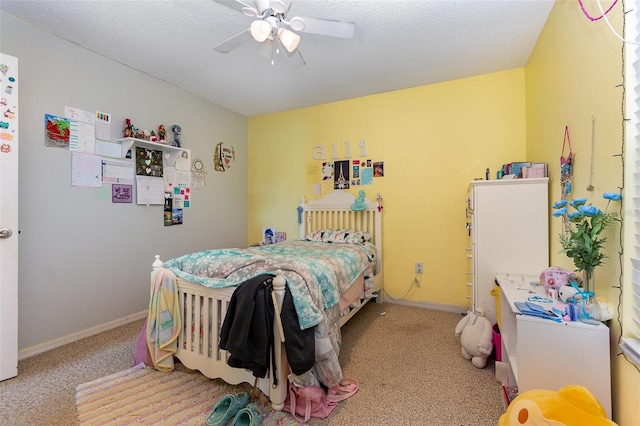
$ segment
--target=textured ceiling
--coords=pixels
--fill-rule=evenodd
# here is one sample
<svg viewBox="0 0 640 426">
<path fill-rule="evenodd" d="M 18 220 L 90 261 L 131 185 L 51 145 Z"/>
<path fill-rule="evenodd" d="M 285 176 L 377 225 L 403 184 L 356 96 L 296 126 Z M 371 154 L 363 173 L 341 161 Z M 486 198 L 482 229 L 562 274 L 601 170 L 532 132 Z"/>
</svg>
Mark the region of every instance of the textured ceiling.
<svg viewBox="0 0 640 426">
<path fill-rule="evenodd" d="M 356 27 L 355 37 L 346 39 L 302 33 L 299 50 L 307 63 L 304 67 L 290 68 L 287 55 L 277 55 L 274 65 L 257 53 L 258 43 L 250 40 L 226 55 L 213 51 L 214 46 L 249 27 L 252 19 L 212 0 L 148 0 L 144 1 L 96 0 L 19 0 L 0 0 L 0 9 L 61 37 L 130 67 L 169 82 L 229 109 L 247 116 L 253 116 L 511 69 L 525 65 L 555 0 L 294 0 L 288 16 L 302 16 L 354 22 Z"/>
</svg>

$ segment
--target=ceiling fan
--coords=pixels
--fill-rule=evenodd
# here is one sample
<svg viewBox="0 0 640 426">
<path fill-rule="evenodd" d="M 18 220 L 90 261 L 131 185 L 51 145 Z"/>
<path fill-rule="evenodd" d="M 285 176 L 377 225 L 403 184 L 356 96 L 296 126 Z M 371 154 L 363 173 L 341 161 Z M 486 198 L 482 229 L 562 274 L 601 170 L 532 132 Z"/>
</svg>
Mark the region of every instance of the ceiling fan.
<svg viewBox="0 0 640 426">
<path fill-rule="evenodd" d="M 298 49 L 300 38 L 298 32 L 316 34 L 344 38 L 352 38 L 355 32 L 355 23 L 296 16 L 287 19 L 287 14 L 291 7 L 292 0 L 214 0 L 221 4 L 254 19 L 249 28 L 217 45 L 213 49 L 222 53 L 227 53 L 251 39 L 261 43 L 258 51 L 262 55 L 271 59 L 271 63 L 274 64 L 274 54 L 279 54 L 281 45 L 291 59 L 289 62 L 291 66 L 301 66 L 306 64 Z"/>
</svg>

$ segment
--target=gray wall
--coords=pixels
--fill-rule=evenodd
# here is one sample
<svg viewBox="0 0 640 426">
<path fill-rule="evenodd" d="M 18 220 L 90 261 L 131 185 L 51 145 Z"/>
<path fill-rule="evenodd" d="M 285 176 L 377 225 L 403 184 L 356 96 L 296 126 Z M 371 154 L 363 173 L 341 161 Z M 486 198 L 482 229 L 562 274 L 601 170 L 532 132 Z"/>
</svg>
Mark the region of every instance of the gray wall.
<svg viewBox="0 0 640 426">
<path fill-rule="evenodd" d="M 19 58 L 20 101 L 19 244 L 19 345 L 21 349 L 51 341 L 144 311 L 148 307 L 150 267 L 156 253 L 164 259 L 207 248 L 243 246 L 247 241 L 247 171 L 248 119 L 171 85 L 91 52 L 0 12 L 0 51 Z M 110 199 L 101 199 L 96 189 L 71 187 L 70 171 L 71 153 L 66 149 L 44 147 L 44 114 L 64 115 L 65 105 L 91 111 L 98 110 L 112 114 L 111 139 L 121 139 L 125 118 L 131 118 L 136 127 L 152 129 L 163 123 L 167 128 L 174 123 L 182 125 L 182 147 L 191 149 L 194 156 L 203 159 L 208 169 L 205 189 L 194 190 L 191 209 L 184 210 L 184 225 L 163 227 L 163 206 L 138 206 L 134 204 L 112 204 Z M 220 140 L 235 147 L 236 160 L 231 169 L 224 173 L 213 171 L 213 155 L 215 146 Z M 166 57 L 166 65 L 172 67 L 171 58 Z"/>
</svg>

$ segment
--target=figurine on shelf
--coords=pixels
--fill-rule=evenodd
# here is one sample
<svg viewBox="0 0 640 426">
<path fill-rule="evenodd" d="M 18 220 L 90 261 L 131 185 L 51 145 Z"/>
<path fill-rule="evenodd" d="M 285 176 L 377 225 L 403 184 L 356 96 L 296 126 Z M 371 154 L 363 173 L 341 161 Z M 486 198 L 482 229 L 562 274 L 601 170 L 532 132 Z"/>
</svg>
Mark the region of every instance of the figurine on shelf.
<svg viewBox="0 0 640 426">
<path fill-rule="evenodd" d="M 138 129 L 137 129 L 134 137 L 137 139 L 146 140 L 146 131 Z"/>
<path fill-rule="evenodd" d="M 126 118 L 125 121 L 124 137 L 126 138 L 135 137 L 135 128 L 132 124 L 130 119 Z"/>
<path fill-rule="evenodd" d="M 152 129 L 149 134 L 149 141 L 152 142 L 158 142 L 158 139 L 154 131 Z"/>
<path fill-rule="evenodd" d="M 165 141 L 166 135 L 166 131 L 164 125 L 160 125 L 158 129 L 158 142 L 164 144 L 166 143 L 166 139 Z"/>
<path fill-rule="evenodd" d="M 172 146 L 179 148 L 181 147 L 180 137 L 181 135 L 181 128 L 179 125 L 175 124 L 171 128 L 174 134 L 174 140 Z"/>
</svg>

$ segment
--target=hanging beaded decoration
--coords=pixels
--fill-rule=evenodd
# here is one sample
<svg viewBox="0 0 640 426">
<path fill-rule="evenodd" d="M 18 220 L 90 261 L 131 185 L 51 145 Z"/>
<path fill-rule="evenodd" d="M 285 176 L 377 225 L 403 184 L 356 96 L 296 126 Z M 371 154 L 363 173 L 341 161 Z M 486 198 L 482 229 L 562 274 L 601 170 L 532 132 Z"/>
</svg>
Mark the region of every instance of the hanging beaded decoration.
<svg viewBox="0 0 640 426">
<path fill-rule="evenodd" d="M 191 169 L 194 189 L 201 189 L 205 187 L 206 181 L 206 168 L 204 163 L 201 159 L 197 158 L 193 160 Z"/>
<path fill-rule="evenodd" d="M 565 126 L 564 140 L 560 159 L 561 175 L 561 199 L 570 202 L 572 198 L 573 163 L 574 161 L 568 126 Z M 563 220 L 564 221 L 565 229 L 569 226 L 565 216 Z M 568 154 L 565 158 L 565 146 L 568 145 Z"/>
</svg>

